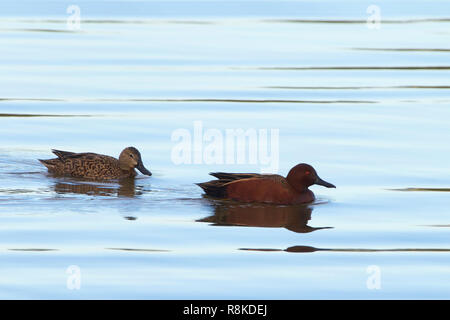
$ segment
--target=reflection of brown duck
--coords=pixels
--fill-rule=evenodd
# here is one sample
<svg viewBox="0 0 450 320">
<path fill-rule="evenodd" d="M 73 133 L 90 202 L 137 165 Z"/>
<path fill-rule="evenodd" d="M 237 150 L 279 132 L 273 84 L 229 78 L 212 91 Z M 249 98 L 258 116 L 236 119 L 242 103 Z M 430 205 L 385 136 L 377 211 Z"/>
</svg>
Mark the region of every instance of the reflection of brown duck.
<svg viewBox="0 0 450 320">
<path fill-rule="evenodd" d="M 310 227 L 307 224 L 311 217 L 312 208 L 304 205 L 293 206 L 257 205 L 242 205 L 230 203 L 231 204 L 219 204 L 214 206 L 214 215 L 198 220 L 200 222 L 211 222 L 215 225 L 224 226 L 239 226 L 258 227 L 285 228 L 291 231 L 299 233 L 306 233 L 321 229 L 326 229 L 331 227 Z"/>
<path fill-rule="evenodd" d="M 136 191 L 134 179 L 123 179 L 114 184 L 96 184 L 89 182 L 84 183 L 76 182 L 57 182 L 54 186 L 55 192 L 61 194 L 70 193 L 90 195 L 103 196 L 116 196 L 133 197 L 142 193 L 140 191 Z"/>
<path fill-rule="evenodd" d="M 286 249 L 278 249 L 262 248 L 258 249 L 254 248 L 240 248 L 240 250 L 249 251 L 271 252 L 281 252 L 279 251 L 298 253 L 310 253 L 318 251 L 329 251 L 332 249 L 327 249 L 317 248 L 309 246 L 293 246 Z"/>
<path fill-rule="evenodd" d="M 338 252 L 347 252 L 351 253 L 360 252 L 368 253 L 391 252 L 443 252 L 445 253 L 450 252 L 450 249 L 444 248 L 404 248 L 382 249 L 360 248 L 334 248 L 336 249 L 328 248 L 319 248 L 308 246 L 300 245 L 292 246 L 285 249 L 261 248 L 241 248 L 238 250 L 248 251 L 271 252 L 279 252 L 302 253 L 310 253 L 319 251 Z"/>
</svg>

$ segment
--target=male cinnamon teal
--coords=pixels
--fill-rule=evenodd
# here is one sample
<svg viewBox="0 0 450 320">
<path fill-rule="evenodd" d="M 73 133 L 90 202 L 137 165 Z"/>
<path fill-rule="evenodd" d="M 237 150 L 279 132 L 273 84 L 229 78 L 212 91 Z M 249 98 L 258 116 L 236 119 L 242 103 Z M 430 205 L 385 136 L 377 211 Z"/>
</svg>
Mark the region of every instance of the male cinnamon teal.
<svg viewBox="0 0 450 320">
<path fill-rule="evenodd" d="M 321 185 L 330 188 L 335 188 L 334 185 L 323 180 L 318 176 L 314 168 L 307 164 L 301 164 L 297 165 L 290 170 L 286 178 L 279 175 L 269 174 L 239 173 L 228 173 L 218 172 L 209 174 L 220 179 L 198 184 L 205 192 L 208 195 L 220 198 L 230 199 L 245 202 L 260 202 L 278 204 L 298 204 L 312 202 L 315 198 L 314 193 L 307 188 L 314 184 Z"/>
<path fill-rule="evenodd" d="M 47 167 L 49 172 L 59 175 L 64 175 L 79 178 L 95 179 L 97 180 L 126 178 L 136 176 L 135 167 L 143 174 L 151 176 L 151 172 L 145 168 L 142 161 L 140 152 L 135 147 L 127 147 L 120 154 L 119 159 L 110 156 L 93 153 L 78 153 L 56 150 L 51 150 L 58 158 L 43 160 L 38 160 Z"/>
</svg>

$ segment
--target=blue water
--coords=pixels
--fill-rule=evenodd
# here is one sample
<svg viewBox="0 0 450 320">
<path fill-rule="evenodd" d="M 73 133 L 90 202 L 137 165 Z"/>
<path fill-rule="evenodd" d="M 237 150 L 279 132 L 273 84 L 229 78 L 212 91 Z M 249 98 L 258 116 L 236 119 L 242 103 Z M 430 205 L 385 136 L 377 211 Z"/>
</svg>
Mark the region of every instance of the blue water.
<svg viewBox="0 0 450 320">
<path fill-rule="evenodd" d="M 74 3 L 54 1 L 2 1 L 0 11 L 0 298 L 87 299 L 99 298 L 224 299 L 254 298 L 267 299 L 392 299 L 399 298 L 450 299 L 449 191 L 450 121 L 450 20 L 449 1 L 377 1 L 382 17 L 380 29 L 369 29 L 366 24 L 368 1 L 343 1 L 338 5 L 333 1 L 78 1 Z M 171 154 L 176 142 L 170 137 L 181 128 L 194 135 L 194 125 L 200 121 L 204 132 L 212 128 L 223 134 L 229 129 L 279 130 L 278 174 L 285 174 L 300 161 L 312 164 L 322 178 L 338 186 L 335 190 L 312 186 L 317 199 L 314 204 L 299 207 L 248 205 L 206 198 L 194 183 L 208 180 L 210 171 L 259 172 L 264 166 L 260 163 L 174 164 Z M 131 145 L 138 148 L 153 177 L 139 175 L 134 182 L 92 182 L 51 176 L 36 159 L 51 158 L 51 148 L 79 152 L 92 151 L 117 157 L 122 149 Z M 66 8 L 73 3 L 81 9 L 80 30 L 68 30 Z M 79 289 L 68 286 L 68 266 L 78 266 L 81 275 Z M 370 265 L 379 269 L 379 287 L 373 288 L 367 285 Z"/>
</svg>

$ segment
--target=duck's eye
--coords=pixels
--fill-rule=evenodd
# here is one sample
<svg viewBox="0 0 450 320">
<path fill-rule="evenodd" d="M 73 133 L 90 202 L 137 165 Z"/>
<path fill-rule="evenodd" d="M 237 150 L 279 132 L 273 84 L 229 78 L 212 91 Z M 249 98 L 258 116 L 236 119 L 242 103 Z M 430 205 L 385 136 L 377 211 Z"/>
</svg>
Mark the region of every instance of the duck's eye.
<svg viewBox="0 0 450 320">
<path fill-rule="evenodd" d="M 134 155 L 130 154 L 130 157 L 133 158 L 133 156 Z"/>
<path fill-rule="evenodd" d="M 309 175 L 310 173 L 310 171 L 306 171 L 305 174 L 305 175 Z"/>
</svg>

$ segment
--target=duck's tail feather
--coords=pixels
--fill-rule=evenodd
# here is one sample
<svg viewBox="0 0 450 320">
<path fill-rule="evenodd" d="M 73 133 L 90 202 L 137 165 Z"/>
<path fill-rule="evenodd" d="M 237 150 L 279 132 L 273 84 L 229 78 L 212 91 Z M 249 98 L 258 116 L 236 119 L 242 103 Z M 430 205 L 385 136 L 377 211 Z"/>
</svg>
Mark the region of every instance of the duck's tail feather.
<svg viewBox="0 0 450 320">
<path fill-rule="evenodd" d="M 50 170 L 52 170 L 56 168 L 57 164 L 59 161 L 59 159 L 47 159 L 49 160 L 38 159 L 40 162 Z"/>
<path fill-rule="evenodd" d="M 212 181 L 201 183 L 197 183 L 197 185 L 203 189 L 207 195 L 219 198 L 226 198 L 227 196 L 227 188 L 226 184 L 231 181 L 229 180 L 212 180 Z"/>
</svg>

